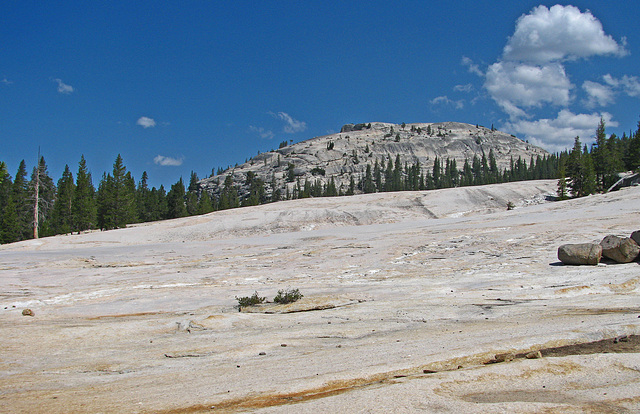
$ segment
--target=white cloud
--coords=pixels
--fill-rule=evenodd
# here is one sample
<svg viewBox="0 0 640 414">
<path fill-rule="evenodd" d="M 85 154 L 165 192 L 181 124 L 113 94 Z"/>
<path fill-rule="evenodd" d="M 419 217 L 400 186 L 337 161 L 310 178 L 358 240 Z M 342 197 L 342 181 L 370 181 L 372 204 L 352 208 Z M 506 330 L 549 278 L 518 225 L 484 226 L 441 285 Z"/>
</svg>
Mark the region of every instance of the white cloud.
<svg viewBox="0 0 640 414">
<path fill-rule="evenodd" d="M 161 166 L 181 166 L 184 160 L 181 156 L 181 158 L 177 158 L 167 157 L 161 155 L 157 155 L 154 159 L 154 163 Z"/>
<path fill-rule="evenodd" d="M 594 135 L 601 118 L 605 120 L 606 124 L 615 127 L 619 124 L 611 120 L 612 116 L 608 113 L 576 114 L 566 109 L 560 111 L 555 119 L 540 119 L 532 121 L 522 120 L 518 120 L 506 123 L 502 128 L 507 132 L 515 134 L 522 137 L 535 145 L 539 145 L 553 152 L 560 151 L 572 146 L 575 137 L 580 136 L 583 143 L 585 143 Z"/>
<path fill-rule="evenodd" d="M 466 92 L 471 92 L 473 89 L 473 85 L 469 83 L 470 84 L 462 85 L 455 85 L 453 89 L 455 90 L 453 91 Z"/>
<path fill-rule="evenodd" d="M 289 114 L 282 112 L 275 113 L 269 112 L 269 114 L 276 118 L 283 120 L 285 123 L 284 132 L 291 134 L 304 131 L 307 127 L 306 123 L 302 121 L 299 121 L 291 117 Z"/>
<path fill-rule="evenodd" d="M 54 81 L 58 83 L 58 87 L 57 90 L 59 93 L 66 94 L 70 94 L 74 92 L 74 88 L 70 85 L 66 84 L 60 79 L 54 79 Z"/>
<path fill-rule="evenodd" d="M 615 92 L 612 87 L 608 85 L 604 85 L 596 82 L 589 81 L 585 81 L 582 86 L 588 96 L 587 100 L 585 101 L 585 105 L 590 108 L 593 108 L 597 106 L 606 106 L 614 102 L 615 98 Z"/>
<path fill-rule="evenodd" d="M 566 106 L 570 101 L 570 91 L 573 87 L 566 74 L 563 65 L 556 63 L 551 63 L 543 65 L 532 65 L 521 63 L 499 61 L 488 67 L 484 86 L 493 98 L 512 118 L 525 116 L 524 108 L 540 107 L 544 103 L 553 105 Z"/>
<path fill-rule="evenodd" d="M 550 8 L 539 6 L 517 20 L 514 32 L 504 47 L 502 57 L 488 67 L 484 76 L 484 87 L 490 96 L 509 117 L 502 129 L 520 136 L 551 151 L 559 151 L 571 146 L 575 137 L 580 136 L 585 143 L 593 136 L 601 117 L 611 126 L 616 126 L 609 113 L 575 113 L 568 108 L 575 102 L 574 95 L 575 88 L 563 62 L 598 56 L 623 56 L 627 54 L 625 38 L 619 43 L 604 32 L 601 22 L 588 11 L 583 13 L 577 7 L 556 5 Z M 590 108 L 609 105 L 615 101 L 616 94 L 620 92 L 640 96 L 640 82 L 637 78 L 628 76 L 616 79 L 607 74 L 603 82 L 584 81 L 581 86 L 587 98 L 579 102 Z M 549 106 L 559 108 L 556 118 L 541 118 L 538 114 L 548 112 Z M 473 72 L 478 68 L 465 56 L 461 62 Z"/>
<path fill-rule="evenodd" d="M 253 132 L 258 134 L 261 138 L 266 139 L 272 139 L 275 135 L 272 131 L 268 130 L 266 130 L 262 127 L 249 126 L 249 129 Z"/>
<path fill-rule="evenodd" d="M 9 85 L 13 84 L 13 82 L 8 80 L 6 77 L 2 79 L 1 83 L 5 85 Z"/>
<path fill-rule="evenodd" d="M 529 14 L 521 16 L 517 21 L 515 32 L 509 39 L 503 51 L 503 58 L 507 60 L 541 63 L 582 58 L 598 55 L 613 55 L 621 56 L 628 54 L 623 45 L 619 45 L 611 36 L 605 34 L 601 23 L 589 11 L 582 13 L 577 7 L 556 5 L 549 9 L 541 5 L 533 9 Z"/>
<path fill-rule="evenodd" d="M 623 75 L 622 78 L 618 79 L 615 78 L 609 74 L 603 76 L 604 81 L 609 85 L 615 88 L 619 89 L 626 94 L 633 97 L 640 97 L 640 80 L 635 76 Z"/>
<path fill-rule="evenodd" d="M 463 56 L 461 62 L 463 66 L 467 66 L 469 72 L 477 75 L 483 78 L 484 74 L 481 70 L 480 70 L 478 65 L 473 63 L 472 59 L 469 58 L 465 56 Z"/>
<path fill-rule="evenodd" d="M 430 103 L 433 105 L 451 105 L 455 107 L 455 109 L 463 109 L 464 105 L 464 100 L 460 100 L 456 101 L 449 99 L 446 95 L 444 96 L 439 96 L 431 100 Z"/>
<path fill-rule="evenodd" d="M 156 123 L 154 119 L 148 117 L 142 116 L 137 120 L 136 124 L 146 129 L 146 128 L 155 127 Z"/>
</svg>

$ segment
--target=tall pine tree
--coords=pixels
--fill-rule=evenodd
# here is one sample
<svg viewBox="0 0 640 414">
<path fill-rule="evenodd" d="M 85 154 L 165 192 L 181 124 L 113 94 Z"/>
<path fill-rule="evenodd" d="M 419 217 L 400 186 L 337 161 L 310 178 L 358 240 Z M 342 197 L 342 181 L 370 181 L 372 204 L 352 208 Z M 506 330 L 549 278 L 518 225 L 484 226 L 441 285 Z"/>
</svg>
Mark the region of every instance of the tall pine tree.
<svg viewBox="0 0 640 414">
<path fill-rule="evenodd" d="M 93 185 L 91 174 L 88 170 L 83 154 L 79 162 L 78 171 L 76 178 L 76 185 L 74 190 L 72 208 L 72 230 L 79 232 L 95 228 L 96 224 L 96 211 L 95 188 Z"/>
<path fill-rule="evenodd" d="M 58 182 L 57 191 L 57 195 L 50 218 L 50 224 L 48 227 L 49 235 L 72 233 L 73 224 L 72 208 L 75 186 L 72 173 L 71 172 L 68 165 L 66 165 L 62 176 Z"/>
<path fill-rule="evenodd" d="M 112 229 L 124 227 L 128 224 L 135 221 L 135 184 L 131 175 L 127 172 L 120 154 L 118 154 L 113 166 L 113 175 L 105 174 L 99 186 L 97 198 L 97 220 L 100 228 L 107 229 Z"/>
</svg>

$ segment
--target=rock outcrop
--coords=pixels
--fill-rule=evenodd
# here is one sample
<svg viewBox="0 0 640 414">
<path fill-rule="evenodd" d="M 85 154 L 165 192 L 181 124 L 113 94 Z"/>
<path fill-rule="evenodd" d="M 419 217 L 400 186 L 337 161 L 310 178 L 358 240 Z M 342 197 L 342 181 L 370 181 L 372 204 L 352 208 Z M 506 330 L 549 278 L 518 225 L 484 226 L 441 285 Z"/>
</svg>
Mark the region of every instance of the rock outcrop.
<svg viewBox="0 0 640 414">
<path fill-rule="evenodd" d="M 263 181 L 268 196 L 276 188 L 283 195 L 293 191 L 299 180 L 303 185 L 305 180 L 327 185 L 332 179 L 337 189 L 348 190 L 352 179 L 357 183 L 364 177 L 368 164 L 372 170 L 375 162 L 396 161 L 398 154 L 401 164 L 411 166 L 419 162 L 423 173 L 432 171 L 436 157 L 443 162 L 448 158 L 455 161 L 460 171 L 466 159 L 471 163 L 475 155 L 481 159 L 483 154 L 488 157 L 492 151 L 499 169 L 509 168 L 519 157 L 529 165 L 531 158 L 548 155 L 547 151 L 505 133 L 480 126 L 454 122 L 434 123 L 397 124 L 374 122 L 376 123 L 346 124 L 339 133 L 314 138 L 257 155 L 243 164 L 228 169 L 218 175 L 201 180 L 198 185 L 211 194 L 219 195 L 228 176 L 237 188 L 241 199 L 250 193 L 250 184 L 247 179 L 250 175 Z"/>
</svg>

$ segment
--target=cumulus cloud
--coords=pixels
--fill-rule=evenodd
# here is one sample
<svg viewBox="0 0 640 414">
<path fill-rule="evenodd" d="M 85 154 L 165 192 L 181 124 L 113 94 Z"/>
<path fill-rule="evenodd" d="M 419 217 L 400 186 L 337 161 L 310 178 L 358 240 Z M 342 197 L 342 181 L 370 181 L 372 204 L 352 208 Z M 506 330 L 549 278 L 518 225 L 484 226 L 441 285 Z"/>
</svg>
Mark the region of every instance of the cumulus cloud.
<svg viewBox="0 0 640 414">
<path fill-rule="evenodd" d="M 58 87 L 57 90 L 59 93 L 66 94 L 70 94 L 74 92 L 74 88 L 70 85 L 66 84 L 60 79 L 54 79 L 54 81 L 58 83 Z"/>
<path fill-rule="evenodd" d="M 156 165 L 165 166 L 181 166 L 184 160 L 181 156 L 181 158 L 176 158 L 168 157 L 160 155 L 158 155 L 154 158 L 154 162 Z"/>
<path fill-rule="evenodd" d="M 137 120 L 136 124 L 146 129 L 146 128 L 155 127 L 156 123 L 154 119 L 148 117 L 142 116 Z"/>
<path fill-rule="evenodd" d="M 284 131 L 286 133 L 292 134 L 306 130 L 307 126 L 305 122 L 297 120 L 293 118 L 287 113 L 283 112 L 274 113 L 270 112 L 270 115 L 281 120 L 285 122 Z"/>
<path fill-rule="evenodd" d="M 253 132 L 258 134 L 261 138 L 266 139 L 271 139 L 276 135 L 270 130 L 266 130 L 262 127 L 249 126 L 249 129 Z"/>
<path fill-rule="evenodd" d="M 601 118 L 605 119 L 606 124 L 614 127 L 618 126 L 618 122 L 612 121 L 612 115 L 607 113 L 576 114 L 566 109 L 560 111 L 555 119 L 519 120 L 508 122 L 503 127 L 505 131 L 525 137 L 529 142 L 543 147 L 551 151 L 560 151 L 572 146 L 575 137 L 580 136 L 584 142 L 595 134 L 595 128 L 599 123 Z"/>
<path fill-rule="evenodd" d="M 444 96 L 439 96 L 431 100 L 430 103 L 433 105 L 451 105 L 455 107 L 455 109 L 462 109 L 464 106 L 464 100 L 460 100 L 456 101 L 449 99 L 446 95 Z"/>
<path fill-rule="evenodd" d="M 576 135 L 586 139 L 592 137 L 601 117 L 605 119 L 608 125 L 615 126 L 609 113 L 594 113 L 584 114 L 572 112 L 569 107 L 576 102 L 576 89 L 566 71 L 565 62 L 597 56 L 623 56 L 627 54 L 624 38 L 620 44 L 604 32 L 601 22 L 588 11 L 582 13 L 577 7 L 556 5 L 550 8 L 538 6 L 517 20 L 514 32 L 505 45 L 500 59 L 488 66 L 484 75 L 484 89 L 509 117 L 502 129 L 517 134 L 533 143 L 554 151 L 570 147 Z M 579 102 L 591 110 L 614 103 L 617 92 L 640 97 L 640 83 L 636 77 L 624 76 L 618 79 L 608 75 L 603 78 L 603 82 L 584 81 L 581 89 L 587 97 Z M 473 73 L 483 73 L 469 58 L 463 57 L 462 62 Z M 535 117 L 541 111 L 548 113 L 548 107 L 558 110 L 556 118 Z"/>
<path fill-rule="evenodd" d="M 503 50 L 503 56 L 505 60 L 543 63 L 568 59 L 573 60 L 598 55 L 614 55 L 623 56 L 628 52 L 610 36 L 605 34 L 601 23 L 588 11 L 583 13 L 577 7 L 556 5 L 549 9 L 542 5 L 533 9 L 529 14 L 521 16 L 517 21 L 515 32 L 509 39 Z"/>
<path fill-rule="evenodd" d="M 614 102 L 615 97 L 615 93 L 612 87 L 608 85 L 604 85 L 596 82 L 589 81 L 585 81 L 582 86 L 588 96 L 585 102 L 585 105 L 590 108 L 593 108 L 597 106 L 606 106 Z"/>
<path fill-rule="evenodd" d="M 564 67 L 558 63 L 552 63 L 541 66 L 520 63 L 499 61 L 488 67 L 484 85 L 494 100 L 512 117 L 522 117 L 525 113 L 521 108 L 539 107 L 543 104 L 548 104 L 564 106 L 568 105 L 570 100 L 570 91 L 573 86 L 566 75 Z"/>
<path fill-rule="evenodd" d="M 603 76 L 604 81 L 609 85 L 632 97 L 640 97 L 640 82 L 637 76 L 633 76 L 625 75 L 618 79 L 615 78 L 609 74 Z"/>
</svg>

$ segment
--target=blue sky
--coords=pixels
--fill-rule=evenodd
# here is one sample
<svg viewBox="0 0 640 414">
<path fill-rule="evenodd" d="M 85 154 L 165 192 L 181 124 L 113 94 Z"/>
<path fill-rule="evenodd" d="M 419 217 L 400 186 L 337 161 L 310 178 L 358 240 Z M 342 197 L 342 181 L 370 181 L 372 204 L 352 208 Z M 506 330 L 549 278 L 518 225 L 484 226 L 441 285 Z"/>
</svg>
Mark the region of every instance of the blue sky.
<svg viewBox="0 0 640 414">
<path fill-rule="evenodd" d="M 640 113 L 640 32 L 638 26 L 640 3 L 633 1 L 579 1 L 568 3 L 521 1 L 218 1 L 70 1 L 50 2 L 5 0 L 0 18 L 0 156 L 13 176 L 22 158 L 32 169 L 40 146 L 54 180 L 59 178 L 66 163 L 74 172 L 83 153 L 97 185 L 103 171 L 109 172 L 118 152 L 137 181 L 146 169 L 151 185 L 168 187 L 181 176 L 187 181 L 193 169 L 202 179 L 215 168 L 241 163 L 257 153 L 277 148 L 281 141 L 298 141 L 339 131 L 342 124 L 374 121 L 399 123 L 457 121 L 496 127 L 554 151 L 571 146 L 576 135 L 590 143 L 601 115 L 607 122 L 607 132 L 619 134 L 636 128 Z"/>
</svg>

